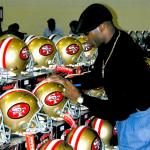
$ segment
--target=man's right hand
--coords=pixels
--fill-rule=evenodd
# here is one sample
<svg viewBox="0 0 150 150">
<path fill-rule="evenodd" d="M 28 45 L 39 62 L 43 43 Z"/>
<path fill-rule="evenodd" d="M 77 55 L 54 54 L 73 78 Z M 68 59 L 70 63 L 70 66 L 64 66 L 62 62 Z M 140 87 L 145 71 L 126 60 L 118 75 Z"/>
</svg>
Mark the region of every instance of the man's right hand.
<svg viewBox="0 0 150 150">
<path fill-rule="evenodd" d="M 65 89 L 64 94 L 65 96 L 69 98 L 71 102 L 76 104 L 77 103 L 77 99 L 79 98 L 81 94 L 77 88 L 68 80 L 58 75 L 52 75 L 46 80 L 51 81 L 57 82 L 63 84 Z"/>
</svg>

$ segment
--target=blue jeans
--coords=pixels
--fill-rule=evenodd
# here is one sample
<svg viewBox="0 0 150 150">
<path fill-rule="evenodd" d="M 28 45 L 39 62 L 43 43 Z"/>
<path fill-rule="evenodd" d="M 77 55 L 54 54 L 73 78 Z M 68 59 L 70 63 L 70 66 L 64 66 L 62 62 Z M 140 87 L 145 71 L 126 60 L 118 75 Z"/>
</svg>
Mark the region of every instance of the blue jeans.
<svg viewBox="0 0 150 150">
<path fill-rule="evenodd" d="M 150 150 L 150 108 L 145 111 L 139 111 L 135 113 L 130 115 L 126 120 L 121 121 L 117 121 L 116 123 L 116 127 L 118 131 L 118 146 L 119 150 Z"/>
</svg>

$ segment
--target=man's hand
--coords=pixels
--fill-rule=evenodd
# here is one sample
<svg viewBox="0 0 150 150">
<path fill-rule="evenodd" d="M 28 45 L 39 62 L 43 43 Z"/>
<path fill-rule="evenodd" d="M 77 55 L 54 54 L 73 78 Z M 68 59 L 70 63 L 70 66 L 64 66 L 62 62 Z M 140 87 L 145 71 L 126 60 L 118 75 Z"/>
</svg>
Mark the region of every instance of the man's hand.
<svg viewBox="0 0 150 150">
<path fill-rule="evenodd" d="M 46 80 L 51 81 L 52 81 L 60 83 L 64 85 L 65 89 L 64 95 L 69 98 L 71 102 L 76 104 L 77 102 L 77 100 L 80 96 L 81 95 L 78 89 L 68 80 L 58 75 L 52 75 Z"/>
<path fill-rule="evenodd" d="M 64 77 L 66 78 L 73 78 L 74 77 L 83 75 L 90 72 L 91 71 L 86 71 L 88 72 L 83 72 L 80 74 L 69 74 Z"/>
</svg>

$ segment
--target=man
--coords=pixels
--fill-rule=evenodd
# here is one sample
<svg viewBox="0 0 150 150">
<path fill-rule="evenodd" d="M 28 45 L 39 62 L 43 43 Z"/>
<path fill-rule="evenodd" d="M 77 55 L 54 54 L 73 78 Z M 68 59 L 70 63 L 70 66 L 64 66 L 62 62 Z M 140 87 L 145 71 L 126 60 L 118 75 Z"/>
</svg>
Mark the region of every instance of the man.
<svg viewBox="0 0 150 150">
<path fill-rule="evenodd" d="M 63 35 L 63 31 L 60 29 L 56 27 L 56 23 L 54 18 L 51 18 L 47 20 L 48 27 L 44 30 L 43 36 L 48 37 L 52 35 L 53 34 L 57 34 L 62 36 Z"/>
<path fill-rule="evenodd" d="M 72 20 L 69 24 L 70 30 L 69 34 L 71 35 L 72 34 L 76 35 L 77 33 L 76 34 L 76 30 L 78 23 L 78 21 L 74 20 Z"/>
<path fill-rule="evenodd" d="M 81 93 L 68 81 L 59 77 L 53 76 L 53 79 L 61 81 L 65 85 L 66 91 L 65 95 L 69 97 L 73 101 L 77 101 L 88 107 L 91 112 L 96 116 L 100 118 L 111 120 L 115 120 L 118 133 L 118 144 L 119 150 L 150 150 L 150 93 L 149 89 L 150 81 L 150 73 L 148 65 L 145 63 L 143 50 L 138 46 L 128 34 L 123 31 L 116 28 L 113 23 L 113 18 L 111 13 L 104 5 L 98 4 L 92 4 L 85 9 L 81 15 L 78 23 L 77 32 L 86 34 L 90 43 L 97 47 L 98 47 L 98 56 L 96 61 L 94 65 L 94 69 L 89 73 L 82 76 L 75 77 L 73 80 L 78 78 L 84 88 L 89 88 L 101 86 L 104 86 L 108 99 L 106 101 L 95 98 Z"/>
<path fill-rule="evenodd" d="M 14 23 L 8 26 L 8 30 L 4 31 L 3 34 L 12 34 L 18 37 L 23 40 L 24 40 L 24 38 L 26 34 L 26 33 L 21 32 L 19 31 L 20 27 L 18 23 Z"/>
</svg>

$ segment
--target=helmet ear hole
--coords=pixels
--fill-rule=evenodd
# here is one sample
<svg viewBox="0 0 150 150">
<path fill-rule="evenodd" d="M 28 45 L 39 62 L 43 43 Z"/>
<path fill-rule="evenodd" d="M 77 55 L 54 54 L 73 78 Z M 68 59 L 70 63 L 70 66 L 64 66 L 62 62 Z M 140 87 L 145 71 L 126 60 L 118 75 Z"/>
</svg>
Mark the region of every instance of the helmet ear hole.
<svg viewBox="0 0 150 150">
<path fill-rule="evenodd" d="M 20 130 L 21 128 L 24 132 L 25 131 L 28 125 L 27 123 L 24 123 L 20 125 Z"/>
<path fill-rule="evenodd" d="M 36 123 L 33 121 L 31 121 L 29 127 L 30 128 L 35 128 L 36 127 Z"/>
</svg>

